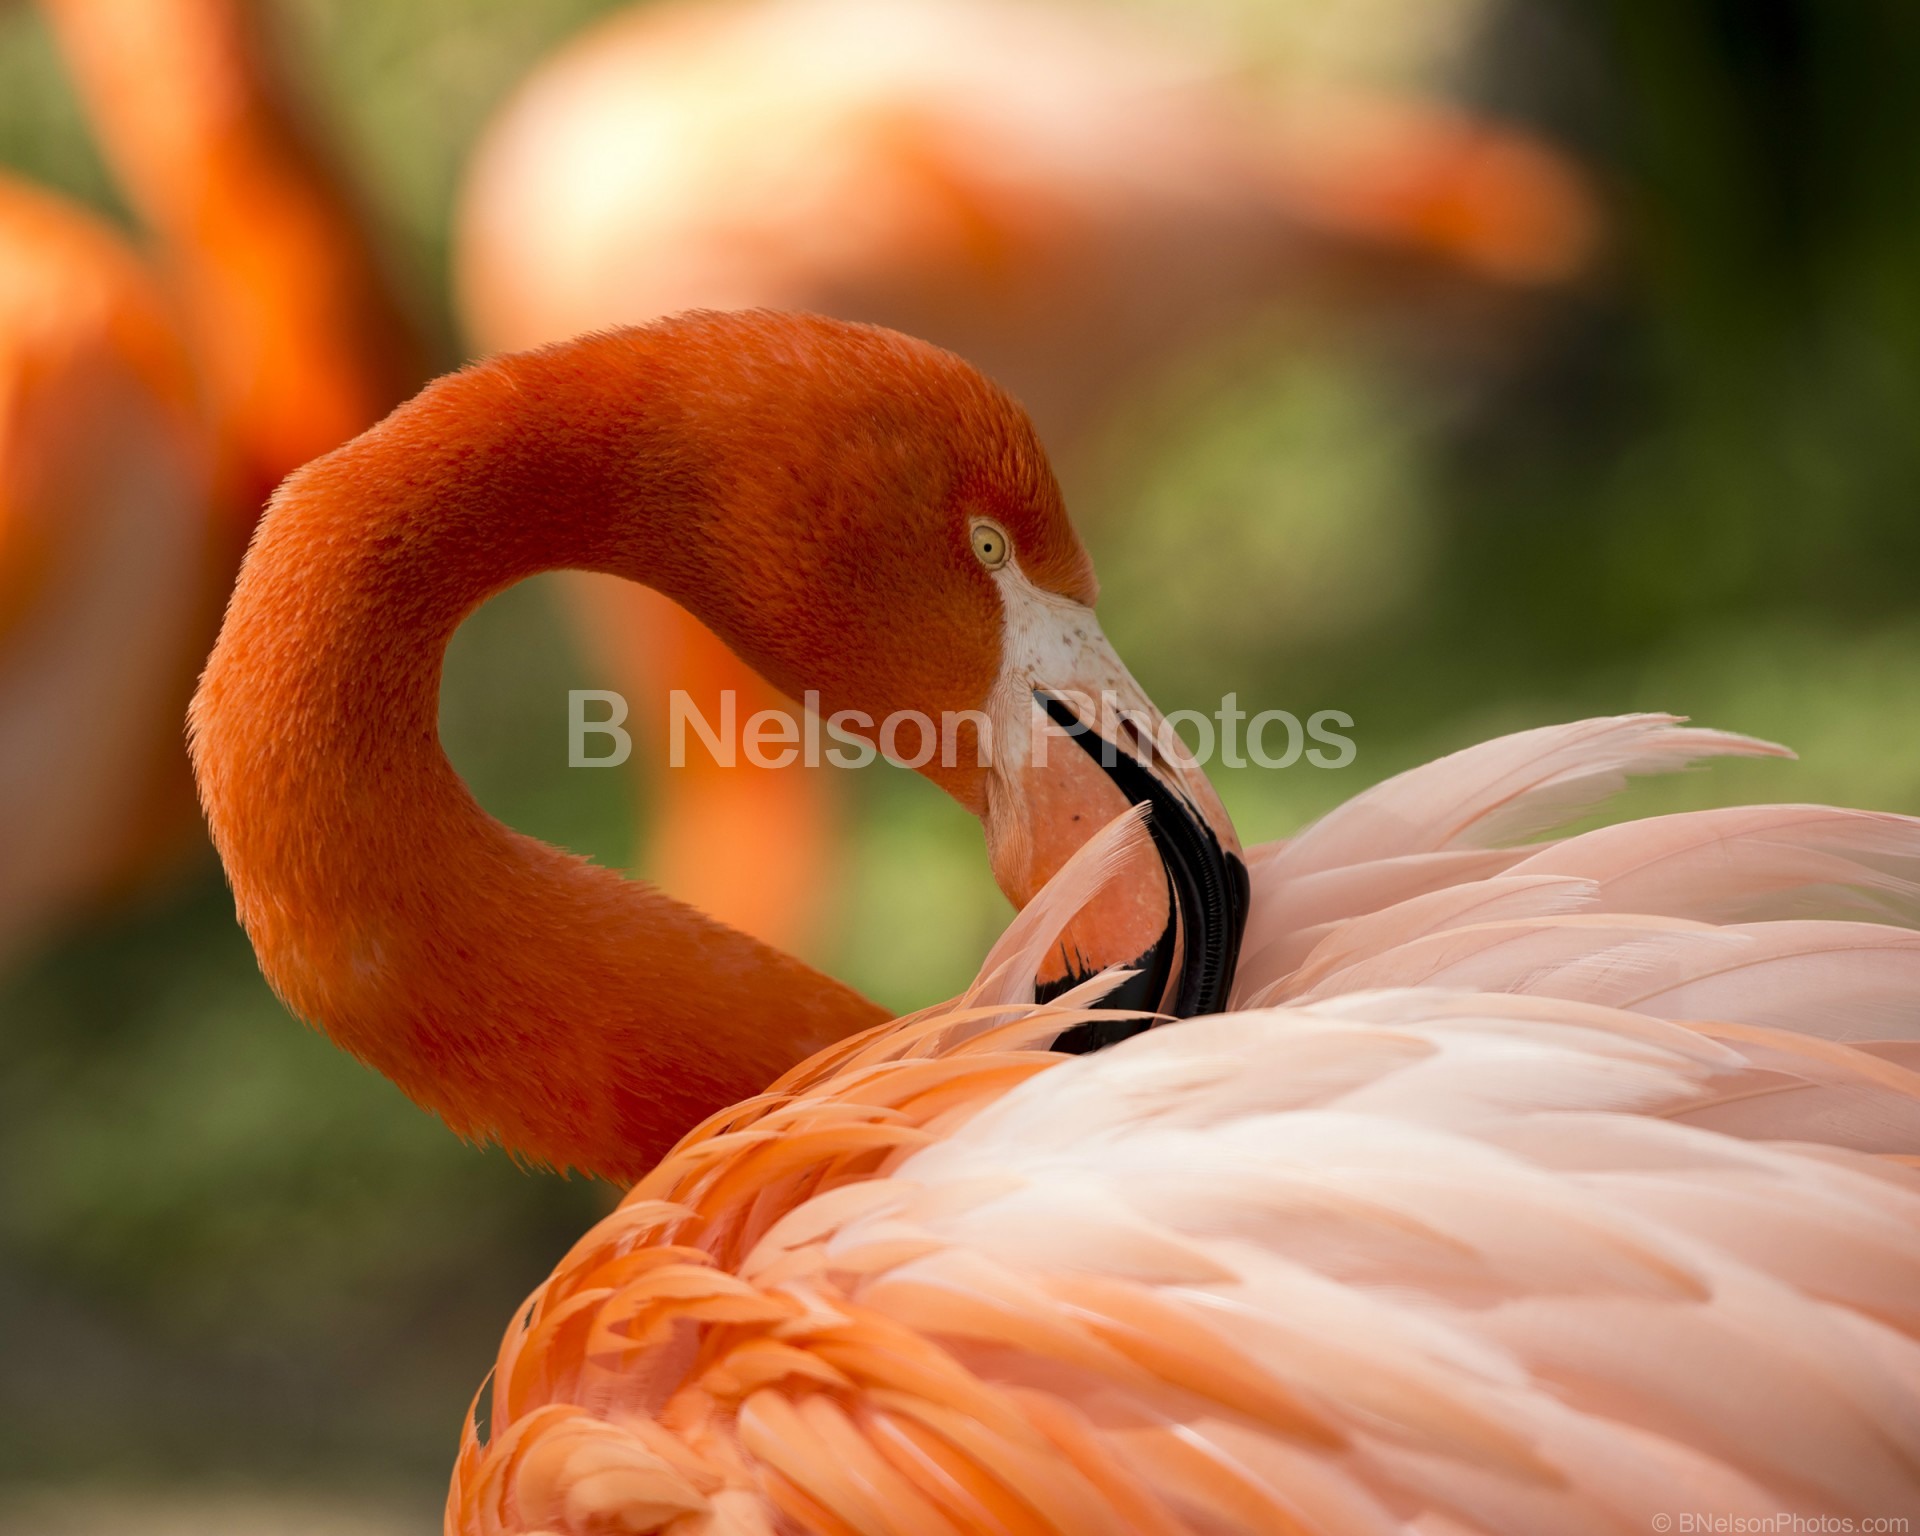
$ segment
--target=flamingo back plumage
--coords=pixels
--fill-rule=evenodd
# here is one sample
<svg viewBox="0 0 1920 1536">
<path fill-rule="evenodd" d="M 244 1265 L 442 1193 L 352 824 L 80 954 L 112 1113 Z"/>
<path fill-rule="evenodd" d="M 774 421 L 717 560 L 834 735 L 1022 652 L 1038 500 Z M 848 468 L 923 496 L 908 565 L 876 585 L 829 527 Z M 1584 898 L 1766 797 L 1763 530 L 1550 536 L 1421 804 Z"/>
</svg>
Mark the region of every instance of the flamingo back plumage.
<svg viewBox="0 0 1920 1536">
<path fill-rule="evenodd" d="M 1408 989 L 1342 990 L 1324 978 L 1315 997 L 1159 1028 L 1092 1057 L 1063 1059 L 1043 1048 L 1079 1012 L 1014 1002 L 1009 964 L 1071 916 L 1136 823 L 1110 827 L 1028 908 L 967 998 L 843 1043 L 690 1136 L 562 1263 L 507 1334 L 484 1430 L 468 1425 L 448 1507 L 448 1531 L 862 1532 L 1623 1532 L 1678 1510 L 1866 1516 L 1920 1512 L 1920 1096 L 1913 977 L 1824 959 L 1876 929 L 1886 954 L 1910 954 L 1904 927 L 1790 917 L 1812 896 L 1905 922 L 1920 822 L 1789 807 L 1655 819 L 1524 851 L 1546 874 L 1475 862 L 1475 838 L 1536 834 L 1635 771 L 1764 745 L 1632 716 L 1511 737 L 1392 781 L 1259 861 L 1331 872 L 1380 865 L 1336 892 L 1352 909 L 1316 941 L 1365 955 L 1383 976 L 1417 967 L 1426 924 L 1387 911 L 1459 893 L 1459 913 L 1531 901 L 1563 964 Z M 1764 980 L 1662 987 L 1670 972 L 1616 952 L 1622 930 L 1765 961 Z M 1563 922 L 1608 886 L 1737 913 L 1733 928 L 1646 913 Z M 1564 994 L 1569 969 L 1590 992 L 1641 976 L 1624 1007 Z M 1268 934 L 1282 939 L 1313 914 L 1281 905 Z"/>
</svg>

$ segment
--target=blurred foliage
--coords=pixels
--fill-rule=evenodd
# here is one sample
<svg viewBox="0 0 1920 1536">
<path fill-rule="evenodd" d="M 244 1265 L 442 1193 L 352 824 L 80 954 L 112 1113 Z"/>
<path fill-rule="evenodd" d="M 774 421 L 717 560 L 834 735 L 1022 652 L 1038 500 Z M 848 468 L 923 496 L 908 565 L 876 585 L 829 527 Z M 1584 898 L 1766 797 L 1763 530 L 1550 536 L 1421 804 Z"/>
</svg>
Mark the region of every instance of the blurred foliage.
<svg viewBox="0 0 1920 1536">
<path fill-rule="evenodd" d="M 1464 371 L 1382 342 L 1255 326 L 1152 387 L 1067 471 L 1106 585 L 1103 611 L 1118 645 L 1163 708 L 1208 707 L 1229 687 L 1250 707 L 1346 710 L 1361 750 L 1354 769 L 1219 775 L 1248 841 L 1277 836 L 1388 772 L 1493 732 L 1587 713 L 1662 708 L 1795 744 L 1800 763 L 1746 763 L 1640 788 L 1628 804 L 1641 811 L 1739 798 L 1826 799 L 1920 812 L 1920 628 L 1910 591 L 1920 563 L 1920 110 L 1920 9 L 1848 0 L 1526 0 L 1443 8 L 1484 22 L 1459 46 L 1402 26 L 1415 8 L 1379 0 L 1315 7 L 1209 0 L 1221 34 L 1278 71 L 1315 57 L 1375 78 L 1446 78 L 1470 98 L 1547 127 L 1600 165 L 1616 197 L 1618 244 L 1603 291 L 1544 321 L 1529 361 Z M 344 1470 L 431 1508 L 466 1400 L 511 1308 L 608 1196 L 462 1147 L 386 1085 L 289 1020 L 266 993 L 211 870 L 183 895 L 81 936 L 0 982 L 0 1419 L 0 1479 L 247 1475 L 318 1480 Z M 424 0 L 403 7 L 288 0 L 278 8 L 301 63 L 457 357 L 443 295 L 447 221 L 459 163 L 488 113 L 525 67 L 602 6 L 597 0 Z M 623 777 L 561 768 L 565 690 L 599 682 L 569 648 L 538 583 L 495 600 L 460 634 L 448 670 L 442 733 L 483 803 L 514 825 L 618 865 L 632 832 Z M 891 1006 L 916 1006 L 953 990 L 1006 917 L 969 818 L 908 774 L 877 768 L 847 786 L 859 799 L 838 931 L 817 957 Z M 0 7 L 0 161 L 114 212 L 114 199 L 31 7 Z"/>
<path fill-rule="evenodd" d="M 125 213 L 99 155 L 87 133 L 77 102 L 65 79 L 52 39 L 38 12 L 29 5 L 0 6 L 0 165 L 72 195 L 124 222 Z"/>
<path fill-rule="evenodd" d="M 1498 422 L 1504 449 L 1476 453 L 1453 502 L 1474 520 L 1449 546 L 1457 566 L 1449 591 L 1507 591 L 1502 613 L 1515 629 L 1548 641 L 1541 660 L 1557 668 L 1667 641 L 1673 631 L 1749 611 L 1835 613 L 1853 623 L 1888 618 L 1908 606 L 1920 549 L 1920 214 L 1912 172 L 1920 160 L 1920 119 L 1910 88 L 1920 63 L 1920 10 L 1848 1 L 1702 0 L 1670 5 L 1544 0 L 1508 9 L 1508 45 L 1535 58 L 1587 42 L 1613 74 L 1561 96 L 1568 133 L 1614 171 L 1629 289 L 1610 342 L 1590 348 L 1559 391 L 1537 394 L 1529 432 Z M 1554 82 L 1500 67 L 1495 37 L 1489 100 L 1551 114 Z"/>
</svg>

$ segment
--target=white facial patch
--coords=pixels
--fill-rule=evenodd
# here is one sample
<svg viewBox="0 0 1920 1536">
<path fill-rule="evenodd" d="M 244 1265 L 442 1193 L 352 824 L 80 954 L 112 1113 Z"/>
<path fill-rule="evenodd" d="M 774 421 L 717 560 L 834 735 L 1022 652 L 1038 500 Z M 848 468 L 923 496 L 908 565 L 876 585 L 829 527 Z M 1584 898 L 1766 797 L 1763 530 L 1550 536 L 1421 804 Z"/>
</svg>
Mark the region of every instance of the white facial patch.
<svg viewBox="0 0 1920 1536">
<path fill-rule="evenodd" d="M 1112 648 L 1090 607 L 1036 586 L 1020 569 L 1016 558 L 990 573 L 1002 597 L 1004 620 L 1001 669 L 986 703 L 992 733 L 987 788 L 989 841 L 997 869 L 1022 867 L 1032 845 L 1026 787 L 1031 770 L 1044 770 L 1055 752 L 1079 753 L 1084 748 L 1050 720 L 1033 695 L 1039 689 L 1061 698 L 1102 740 L 1146 763 L 1232 841 L 1231 828 L 1206 777 Z"/>
<path fill-rule="evenodd" d="M 1108 642 L 1092 608 L 1034 585 L 1020 570 L 1015 561 L 991 573 L 1002 597 L 1004 616 L 1001 670 L 989 698 L 988 711 L 993 723 L 996 766 L 1012 772 L 1027 765 L 1037 751 L 1047 751 L 1036 734 L 1036 722 L 1045 718 L 1032 696 L 1036 687 L 1063 695 L 1087 695 L 1087 704 L 1074 697 L 1077 711 L 1098 707 L 1104 695 L 1157 719 L 1147 699 Z"/>
<path fill-rule="evenodd" d="M 1126 741 L 1122 719 L 1130 716 L 1149 741 L 1161 718 L 1112 648 L 1090 607 L 1036 586 L 1020 570 L 1017 559 L 990 573 L 1002 597 L 1004 617 L 1001 670 L 987 701 L 993 744 L 988 780 L 989 819 L 997 852 L 1023 858 L 1029 837 L 1024 777 L 1029 767 L 1044 767 L 1051 752 L 1083 750 L 1048 719 L 1033 695 L 1038 688 L 1062 697 L 1105 739 Z"/>
</svg>

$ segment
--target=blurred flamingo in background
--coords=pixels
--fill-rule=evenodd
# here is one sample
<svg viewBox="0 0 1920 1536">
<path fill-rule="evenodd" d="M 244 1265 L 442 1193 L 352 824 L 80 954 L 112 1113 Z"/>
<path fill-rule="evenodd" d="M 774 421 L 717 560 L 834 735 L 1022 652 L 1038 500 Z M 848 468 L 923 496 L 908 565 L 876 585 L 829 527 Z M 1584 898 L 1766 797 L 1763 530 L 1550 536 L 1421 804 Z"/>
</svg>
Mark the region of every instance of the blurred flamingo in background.
<svg viewBox="0 0 1920 1536">
<path fill-rule="evenodd" d="M 538 69 L 486 134 L 470 170 L 456 237 L 457 289 L 470 336 L 483 351 L 512 350 L 692 308 L 781 307 L 891 325 L 954 349 L 1008 384 L 1056 450 L 1142 372 L 1283 297 L 1304 308 L 1403 307 L 1433 323 L 1447 309 L 1484 346 L 1492 296 L 1536 293 L 1582 274 L 1596 245 L 1596 206 L 1582 176 L 1539 142 L 1437 103 L 1317 86 L 1263 99 L 1181 44 L 1081 8 L 974 0 L 700 0 L 632 9 L 594 27 Z M 696 742 L 683 766 L 654 781 L 654 872 L 704 910 L 782 946 L 806 941 L 829 903 L 834 826 L 824 772 L 716 766 Z M 722 690 L 735 690 L 740 718 L 780 702 L 704 630 L 652 594 L 578 577 L 576 603 L 591 638 L 651 731 L 664 737 L 667 688 L 683 686 L 706 719 L 718 721 Z"/>
<path fill-rule="evenodd" d="M 467 1426 L 446 1514 L 449 1532 L 906 1533 L 1632 1531 L 1675 1509 L 1849 1519 L 1920 1511 L 1920 881 L 1920 822 L 1895 816 L 1788 805 L 1662 817 L 1529 844 L 1640 773 L 1781 749 L 1648 716 L 1588 721 L 1491 741 L 1384 783 L 1247 862 L 1197 766 L 1161 751 L 1165 727 L 1099 631 L 1091 569 L 1025 416 L 958 358 L 869 327 L 760 313 L 691 316 L 469 368 L 289 481 L 251 553 L 192 711 L 204 807 L 264 971 L 290 1005 L 464 1132 L 640 1184 L 565 1259 L 507 1331 L 483 1428 Z M 981 817 L 997 880 L 1023 911 L 961 1001 L 898 1021 L 765 943 L 491 821 L 464 790 L 433 737 L 439 657 L 462 616 L 509 582 L 565 566 L 646 582 L 686 605 L 778 689 L 820 689 L 826 709 L 978 711 L 992 746 L 921 770 Z M 1104 1013 L 1117 963 L 1181 1024 Z"/>
<path fill-rule="evenodd" d="M 417 386 L 426 372 L 422 344 L 378 250 L 366 215 L 281 64 L 257 0 L 42 0 L 120 189 L 156 240 L 159 266 L 180 300 L 229 474 L 243 538 L 267 495 L 287 472 L 363 429 Z"/>
<path fill-rule="evenodd" d="M 134 252 L 104 224 L 61 200 L 11 179 L 0 179 L 0 850 L 0 956 L 74 908 L 137 879 L 190 825 L 179 813 L 188 787 L 177 735 L 179 701 L 189 688 L 222 593 L 221 564 L 235 553 L 210 516 L 214 470 L 190 359 L 159 286 Z"/>
<path fill-rule="evenodd" d="M 0 440 L 0 788 L 0 954 L 166 865 L 192 833 L 191 792 L 177 725 L 259 507 L 283 474 L 372 422 L 423 376 L 422 350 L 375 255 L 365 221 L 278 75 L 255 8 L 242 0 L 46 0 L 45 7 L 122 190 L 158 242 L 153 271 L 93 219 L 45 194 L 9 183 L 0 199 L 0 370 L 7 415 Z"/>
</svg>

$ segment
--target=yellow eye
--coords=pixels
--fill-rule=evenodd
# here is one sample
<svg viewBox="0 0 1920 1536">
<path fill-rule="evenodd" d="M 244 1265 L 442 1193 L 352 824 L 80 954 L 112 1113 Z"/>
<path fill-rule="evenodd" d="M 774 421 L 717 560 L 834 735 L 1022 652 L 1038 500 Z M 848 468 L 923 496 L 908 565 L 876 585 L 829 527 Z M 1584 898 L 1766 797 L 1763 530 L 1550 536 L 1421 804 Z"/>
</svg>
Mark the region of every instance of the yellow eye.
<svg viewBox="0 0 1920 1536">
<path fill-rule="evenodd" d="M 995 523 L 983 519 L 975 521 L 971 526 L 970 535 L 973 550 L 982 565 L 991 570 L 1001 568 L 1011 555 L 1011 543 L 1005 531 Z"/>
</svg>

